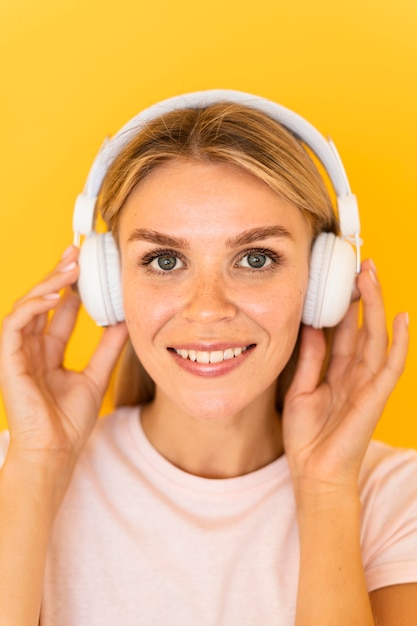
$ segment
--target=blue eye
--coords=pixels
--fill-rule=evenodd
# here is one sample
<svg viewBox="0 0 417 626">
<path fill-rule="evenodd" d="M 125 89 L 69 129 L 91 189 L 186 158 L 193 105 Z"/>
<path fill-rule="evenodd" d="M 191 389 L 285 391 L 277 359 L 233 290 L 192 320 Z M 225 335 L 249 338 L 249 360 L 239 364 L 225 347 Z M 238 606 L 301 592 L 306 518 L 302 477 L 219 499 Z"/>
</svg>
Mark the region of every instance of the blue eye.
<svg viewBox="0 0 417 626">
<path fill-rule="evenodd" d="M 260 252 L 253 252 L 245 255 L 241 260 L 239 264 L 243 267 L 247 267 L 253 269 L 261 269 L 270 265 L 272 261 L 270 257 Z"/>
<path fill-rule="evenodd" d="M 153 269 L 166 271 L 170 271 L 174 269 L 180 269 L 183 265 L 182 261 L 176 256 L 172 254 L 161 254 L 154 257 L 152 261 L 149 264 Z"/>
<path fill-rule="evenodd" d="M 158 257 L 157 262 L 159 266 L 162 270 L 169 270 L 174 269 L 175 266 L 177 261 L 175 257 L 171 255 L 166 255 Z"/>
</svg>

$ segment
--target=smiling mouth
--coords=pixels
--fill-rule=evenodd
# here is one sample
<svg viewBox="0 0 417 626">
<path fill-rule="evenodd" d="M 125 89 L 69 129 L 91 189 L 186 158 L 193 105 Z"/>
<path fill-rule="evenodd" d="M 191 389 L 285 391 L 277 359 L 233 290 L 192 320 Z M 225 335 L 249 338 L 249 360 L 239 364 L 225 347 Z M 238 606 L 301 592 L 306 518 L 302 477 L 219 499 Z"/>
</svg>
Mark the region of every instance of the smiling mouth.
<svg viewBox="0 0 417 626">
<path fill-rule="evenodd" d="M 239 356 L 246 351 L 255 347 L 255 343 L 244 347 L 228 348 L 224 350 L 210 351 L 202 351 L 170 348 L 169 350 L 175 352 L 185 360 L 188 360 L 202 364 L 209 364 L 220 363 L 224 361 L 230 360 Z"/>
</svg>

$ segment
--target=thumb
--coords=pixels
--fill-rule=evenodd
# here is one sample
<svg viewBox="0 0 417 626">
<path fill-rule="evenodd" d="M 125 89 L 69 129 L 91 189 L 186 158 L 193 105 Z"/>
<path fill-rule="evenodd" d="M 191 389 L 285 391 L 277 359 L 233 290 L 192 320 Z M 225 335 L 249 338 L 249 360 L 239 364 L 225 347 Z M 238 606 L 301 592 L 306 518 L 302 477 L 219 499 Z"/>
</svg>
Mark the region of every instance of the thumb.
<svg viewBox="0 0 417 626">
<path fill-rule="evenodd" d="M 116 325 L 110 326 L 104 330 L 103 334 L 99 343 L 87 366 L 84 370 L 85 375 L 92 379 L 101 390 L 104 393 L 108 385 L 110 378 L 112 372 L 123 347 L 128 337 L 128 331 L 125 323 L 123 322 Z"/>
<path fill-rule="evenodd" d="M 298 360 L 294 377 L 286 396 L 286 399 L 302 394 L 314 392 L 319 382 L 326 353 L 326 343 L 323 331 L 309 326 L 304 326 L 302 329 L 300 349 Z"/>
</svg>

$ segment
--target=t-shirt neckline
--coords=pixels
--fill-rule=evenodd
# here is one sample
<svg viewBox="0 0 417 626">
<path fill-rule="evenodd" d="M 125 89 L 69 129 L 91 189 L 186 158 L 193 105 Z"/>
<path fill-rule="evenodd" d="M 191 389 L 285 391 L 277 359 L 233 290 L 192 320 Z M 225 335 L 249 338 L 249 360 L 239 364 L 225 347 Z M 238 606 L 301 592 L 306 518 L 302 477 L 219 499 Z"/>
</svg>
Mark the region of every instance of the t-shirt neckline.
<svg viewBox="0 0 417 626">
<path fill-rule="evenodd" d="M 132 434 L 139 448 L 142 459 L 152 466 L 158 473 L 170 481 L 182 486 L 199 492 L 234 493 L 255 489 L 272 482 L 276 482 L 288 477 L 288 466 L 285 454 L 263 467 L 241 476 L 217 479 L 202 477 L 188 473 L 170 462 L 151 444 L 142 427 L 140 406 L 134 412 L 134 419 L 131 420 Z"/>
</svg>

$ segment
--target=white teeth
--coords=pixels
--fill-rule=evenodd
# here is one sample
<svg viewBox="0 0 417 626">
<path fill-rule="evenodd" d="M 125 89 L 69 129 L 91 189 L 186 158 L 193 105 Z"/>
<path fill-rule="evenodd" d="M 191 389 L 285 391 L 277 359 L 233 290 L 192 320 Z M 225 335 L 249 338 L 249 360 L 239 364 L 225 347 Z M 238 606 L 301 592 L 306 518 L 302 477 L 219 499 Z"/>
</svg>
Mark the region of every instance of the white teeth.
<svg viewBox="0 0 417 626">
<path fill-rule="evenodd" d="M 202 351 L 179 349 L 176 350 L 177 354 L 186 359 L 203 364 L 216 363 L 231 359 L 240 355 L 247 350 L 247 347 L 242 348 L 238 347 L 236 348 L 229 348 L 223 351 L 220 350 L 211 352 L 207 351 Z"/>
<path fill-rule="evenodd" d="M 224 355 L 223 351 L 215 351 L 210 353 L 210 363 L 218 363 L 223 361 L 224 359 Z"/>
<path fill-rule="evenodd" d="M 207 364 L 210 362 L 210 354 L 209 352 L 197 351 L 197 359 L 196 359 L 198 363 Z"/>
</svg>

